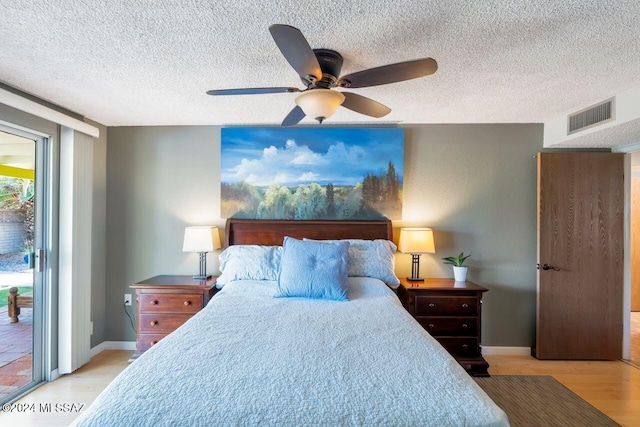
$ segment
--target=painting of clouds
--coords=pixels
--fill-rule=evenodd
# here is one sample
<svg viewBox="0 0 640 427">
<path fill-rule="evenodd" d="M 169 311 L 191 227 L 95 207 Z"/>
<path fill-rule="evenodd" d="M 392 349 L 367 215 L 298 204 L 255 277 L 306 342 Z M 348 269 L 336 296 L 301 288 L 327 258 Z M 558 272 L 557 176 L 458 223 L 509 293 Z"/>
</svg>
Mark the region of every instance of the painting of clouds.
<svg viewBox="0 0 640 427">
<path fill-rule="evenodd" d="M 221 132 L 221 217 L 226 218 L 295 219 L 357 219 L 386 217 L 392 219 L 401 219 L 404 145 L 404 130 L 395 128 L 223 128 Z"/>
</svg>

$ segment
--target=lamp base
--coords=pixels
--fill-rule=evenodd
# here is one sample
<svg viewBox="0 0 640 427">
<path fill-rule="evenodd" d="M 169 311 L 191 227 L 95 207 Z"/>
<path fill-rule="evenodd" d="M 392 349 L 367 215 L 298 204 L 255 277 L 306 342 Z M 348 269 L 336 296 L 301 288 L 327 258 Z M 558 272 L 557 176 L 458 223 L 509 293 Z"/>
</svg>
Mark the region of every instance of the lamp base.
<svg viewBox="0 0 640 427">
<path fill-rule="evenodd" d="M 204 281 L 209 280 L 212 276 L 207 274 L 206 271 L 207 271 L 206 264 L 206 252 L 199 252 L 199 272 L 198 274 L 193 276 L 193 280 Z"/>
<path fill-rule="evenodd" d="M 412 266 L 411 277 L 407 277 L 408 282 L 409 281 L 416 282 L 423 282 L 424 278 L 419 277 L 419 266 L 420 254 L 412 254 Z"/>
</svg>

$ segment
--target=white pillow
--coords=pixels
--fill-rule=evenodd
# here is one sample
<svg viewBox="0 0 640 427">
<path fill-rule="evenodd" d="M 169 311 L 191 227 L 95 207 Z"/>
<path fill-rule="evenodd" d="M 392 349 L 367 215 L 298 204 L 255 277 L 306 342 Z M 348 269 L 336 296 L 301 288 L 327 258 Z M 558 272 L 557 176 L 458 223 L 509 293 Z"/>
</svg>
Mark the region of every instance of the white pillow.
<svg viewBox="0 0 640 427">
<path fill-rule="evenodd" d="M 216 281 L 219 288 L 232 281 L 237 280 L 264 280 L 277 281 L 280 266 L 282 250 L 281 246 L 239 245 L 232 245 L 223 251 L 219 256 L 221 274 Z"/>
<path fill-rule="evenodd" d="M 382 239 L 372 240 L 350 239 L 343 240 L 326 240 L 323 242 L 349 242 L 348 257 L 348 276 L 353 277 L 370 277 L 380 279 L 393 289 L 398 287 L 400 282 L 394 272 L 395 264 L 395 259 L 394 255 L 397 249 L 396 245 L 390 241 Z"/>
</svg>

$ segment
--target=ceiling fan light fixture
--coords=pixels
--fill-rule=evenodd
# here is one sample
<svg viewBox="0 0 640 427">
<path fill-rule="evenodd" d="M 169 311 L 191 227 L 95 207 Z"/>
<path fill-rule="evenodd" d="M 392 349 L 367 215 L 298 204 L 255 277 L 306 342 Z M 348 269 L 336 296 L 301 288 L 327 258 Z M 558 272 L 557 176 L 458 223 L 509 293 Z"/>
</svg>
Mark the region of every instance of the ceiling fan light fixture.
<svg viewBox="0 0 640 427">
<path fill-rule="evenodd" d="M 345 96 L 340 92 L 329 89 L 318 88 L 303 92 L 295 98 L 295 103 L 304 111 L 305 115 L 312 117 L 322 123 L 323 120 L 333 115 L 338 108 L 345 100 Z"/>
<path fill-rule="evenodd" d="M 300 30 L 289 25 L 275 24 L 268 28 L 277 46 L 289 64 L 297 73 L 306 88 L 302 90 L 295 87 L 266 87 L 208 90 L 207 94 L 216 96 L 229 95 L 264 94 L 292 92 L 301 92 L 295 99 L 296 107 L 292 109 L 282 122 L 281 126 L 295 126 L 306 116 L 314 118 L 320 123 L 334 114 L 338 107 L 341 106 L 357 113 L 376 118 L 383 117 L 391 112 L 390 108 L 376 101 L 352 92 L 339 92 L 330 89 L 335 87 L 348 88 L 362 88 L 389 84 L 427 76 L 437 72 L 437 62 L 431 58 L 425 58 L 395 63 L 359 71 L 346 75 L 341 75 L 343 57 L 339 52 L 329 49 L 312 49 Z"/>
</svg>

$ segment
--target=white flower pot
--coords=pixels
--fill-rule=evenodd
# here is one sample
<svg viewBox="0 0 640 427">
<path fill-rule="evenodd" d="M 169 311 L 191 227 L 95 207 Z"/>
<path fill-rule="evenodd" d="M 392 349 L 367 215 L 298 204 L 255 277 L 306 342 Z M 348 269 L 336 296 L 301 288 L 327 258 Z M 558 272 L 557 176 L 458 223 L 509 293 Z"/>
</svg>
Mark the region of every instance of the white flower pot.
<svg viewBox="0 0 640 427">
<path fill-rule="evenodd" d="M 458 282 L 463 282 L 466 280 L 467 272 L 467 267 L 461 267 L 453 266 L 454 276 L 455 281 Z"/>
</svg>

